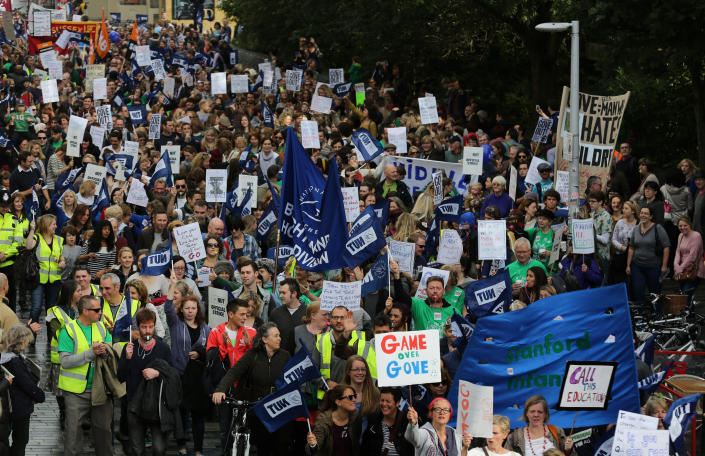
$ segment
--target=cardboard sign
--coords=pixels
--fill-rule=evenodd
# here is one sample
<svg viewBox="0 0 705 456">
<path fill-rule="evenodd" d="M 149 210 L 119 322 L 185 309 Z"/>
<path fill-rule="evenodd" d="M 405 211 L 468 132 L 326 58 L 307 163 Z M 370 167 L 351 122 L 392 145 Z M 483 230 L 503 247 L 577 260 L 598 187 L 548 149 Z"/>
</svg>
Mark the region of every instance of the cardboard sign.
<svg viewBox="0 0 705 456">
<path fill-rule="evenodd" d="M 197 269 L 196 274 L 197 272 L 197 281 L 199 287 L 206 287 L 211 284 L 210 280 L 210 276 L 211 268 L 207 266 L 202 267 Z"/>
<path fill-rule="evenodd" d="M 139 143 L 136 141 L 126 141 L 128 140 L 124 141 L 124 147 L 125 153 L 128 153 L 135 156 L 138 156 L 139 152 Z"/>
<path fill-rule="evenodd" d="M 180 255 L 185 258 L 187 262 L 193 262 L 206 257 L 206 252 L 199 225 L 199 224 L 195 222 L 190 224 L 181 226 L 174 228 L 173 233 L 178 249 Z"/>
<path fill-rule="evenodd" d="M 593 218 L 587 219 L 573 219 L 572 222 L 571 228 L 573 247 L 573 254 L 590 254 L 595 252 Z"/>
<path fill-rule="evenodd" d="M 320 149 L 320 139 L 318 133 L 318 124 L 316 121 L 302 120 L 301 123 L 301 130 L 302 144 L 304 148 Z"/>
<path fill-rule="evenodd" d="M 94 100 L 100 100 L 107 99 L 107 78 L 97 78 L 93 80 L 93 92 Z"/>
<path fill-rule="evenodd" d="M 227 82 L 226 73 L 222 72 L 215 73 L 211 73 L 211 91 L 212 95 L 227 94 Z"/>
<path fill-rule="evenodd" d="M 558 408 L 565 410 L 603 410 L 607 408 L 617 363 L 611 362 L 567 361 L 560 393 Z"/>
<path fill-rule="evenodd" d="M 529 184 L 535 184 L 541 181 L 541 178 L 537 168 L 538 168 L 539 164 L 550 164 L 550 163 L 538 157 L 534 156 L 530 162 L 529 169 L 525 178 L 525 182 Z"/>
<path fill-rule="evenodd" d="M 302 72 L 298 70 L 286 70 L 286 89 L 289 91 L 299 91 L 301 86 L 302 76 Z"/>
<path fill-rule="evenodd" d="M 314 112 L 318 112 L 324 114 L 329 114 L 331 110 L 332 104 L 332 98 L 322 96 L 318 95 L 313 95 L 311 102 L 310 110 Z"/>
<path fill-rule="evenodd" d="M 227 309 L 228 297 L 228 291 L 221 289 L 212 287 L 208 287 L 208 324 L 215 327 L 228 321 Z"/>
<path fill-rule="evenodd" d="M 99 188 L 107 173 L 106 167 L 88 163 L 86 167 L 84 178 L 85 180 L 92 181 L 96 183 L 96 192 Z"/>
<path fill-rule="evenodd" d="M 558 170 L 555 174 L 555 188 L 559 193 L 561 197 L 561 201 L 566 202 L 570 200 L 569 195 L 569 171 L 564 171 Z"/>
<path fill-rule="evenodd" d="M 164 93 L 167 97 L 171 97 L 170 98 L 174 96 L 175 83 L 175 79 L 171 77 L 167 76 L 165 80 L 164 81 Z"/>
<path fill-rule="evenodd" d="M 541 143 L 546 143 L 550 132 L 552 127 L 553 119 L 540 117 L 538 120 L 535 130 L 532 137 L 532 142 Z"/>
<path fill-rule="evenodd" d="M 506 220 L 478 220 L 478 256 L 479 260 L 506 260 L 507 253 L 506 250 L 507 235 L 506 234 Z"/>
<path fill-rule="evenodd" d="M 91 125 L 90 129 L 89 131 L 94 145 L 100 148 L 103 146 L 104 138 L 106 130 L 104 127 L 99 126 L 95 125 Z"/>
<path fill-rule="evenodd" d="M 436 205 L 440 204 L 443 200 L 444 195 L 443 192 L 443 176 L 441 172 L 437 172 L 432 175 L 433 188 L 434 192 L 433 204 Z"/>
<path fill-rule="evenodd" d="M 389 244 L 389 249 L 391 256 L 398 264 L 400 272 L 406 272 L 413 276 L 415 253 L 415 243 L 397 241 L 391 240 Z"/>
<path fill-rule="evenodd" d="M 441 381 L 440 342 L 438 330 L 426 330 L 422 331 L 393 332 L 375 336 L 375 351 L 378 379 L 378 386 L 405 386 L 414 384 L 437 383 Z"/>
<path fill-rule="evenodd" d="M 509 188 L 508 193 L 512 200 L 516 201 L 516 193 L 518 181 L 518 171 L 514 166 L 510 166 L 510 177 Z"/>
<path fill-rule="evenodd" d="M 97 115 L 99 125 L 107 130 L 111 130 L 113 125 L 112 120 L 111 106 L 108 104 L 96 107 L 96 117 Z"/>
<path fill-rule="evenodd" d="M 61 62 L 52 62 L 54 63 L 50 63 L 47 67 L 48 74 L 51 79 L 60 80 L 62 79 L 63 73 L 63 67 Z"/>
<path fill-rule="evenodd" d="M 16 37 L 13 21 L 12 15 L 12 11 L 2 11 L 3 28 L 5 35 L 6 39 L 10 41 L 14 40 Z"/>
<path fill-rule="evenodd" d="M 155 80 L 165 80 L 167 76 L 164 67 L 163 61 L 160 59 L 150 60 L 150 65 L 153 71 Z"/>
<path fill-rule="evenodd" d="M 35 10 L 33 13 L 33 36 L 40 37 L 44 37 L 51 36 L 51 11 L 47 10 Z"/>
<path fill-rule="evenodd" d="M 250 175 L 240 174 L 238 181 L 238 205 L 241 205 L 243 201 L 247 194 L 248 189 L 252 190 L 251 191 L 250 206 L 254 210 L 257 206 L 257 194 L 258 180 L 257 176 Z"/>
<path fill-rule="evenodd" d="M 227 193 L 227 169 L 206 169 L 206 194 L 205 198 L 207 202 L 225 202 Z M 256 192 L 253 197 L 256 199 Z"/>
<path fill-rule="evenodd" d="M 463 152 L 462 165 L 463 163 L 463 174 L 470 175 L 481 175 L 483 172 L 483 147 L 464 147 Z"/>
<path fill-rule="evenodd" d="M 655 432 L 658 428 L 658 418 L 620 410 L 618 416 L 611 452 L 615 456 L 625 456 L 633 454 L 626 451 L 627 440 L 631 434 L 630 432 L 641 430 Z M 667 435 L 669 431 L 663 431 Z M 663 455 L 667 455 L 668 451 Z"/>
<path fill-rule="evenodd" d="M 159 139 L 160 137 L 162 114 L 152 114 L 150 119 L 149 128 L 148 139 Z"/>
<path fill-rule="evenodd" d="M 231 93 L 235 94 L 238 93 L 249 93 L 249 81 L 247 75 L 231 75 Z"/>
<path fill-rule="evenodd" d="M 459 409 L 457 415 L 457 430 L 459 435 L 468 434 L 474 437 L 492 438 L 493 410 L 493 386 L 482 386 L 464 380 L 460 380 L 458 390 L 458 399 Z"/>
<path fill-rule="evenodd" d="M 58 88 L 56 79 L 50 79 L 48 80 L 42 80 L 40 83 L 42 94 L 42 103 L 48 103 L 59 102 Z"/>
<path fill-rule="evenodd" d="M 432 96 L 428 97 L 418 98 L 419 109 L 421 118 L 422 125 L 433 124 L 437 124 L 439 121 L 437 109 L 436 101 L 435 97 Z"/>
<path fill-rule="evenodd" d="M 437 257 L 436 261 L 443 264 L 459 264 L 463 251 L 463 247 L 462 240 L 458 232 L 452 229 L 444 229 L 441 233 Z"/>
<path fill-rule="evenodd" d="M 329 69 L 329 83 L 331 86 L 344 83 L 344 72 L 343 68 L 331 68 L 333 69 Z"/>
<path fill-rule="evenodd" d="M 324 280 L 323 285 L 323 290 L 320 296 L 320 309 L 329 311 L 338 306 L 343 306 L 350 310 L 355 310 L 360 308 L 361 289 L 362 281 L 348 282 L 336 282 Z"/>
<path fill-rule="evenodd" d="M 88 64 L 90 65 L 86 65 L 86 75 L 85 86 L 86 92 L 91 93 L 93 92 L 93 80 L 99 78 L 103 78 L 105 75 L 105 64 L 96 64 L 92 65 Z"/>
<path fill-rule="evenodd" d="M 360 215 L 360 207 L 359 192 L 358 187 L 343 187 L 341 189 L 346 217 L 346 222 L 350 223 L 354 222 L 356 218 Z"/>
<path fill-rule="evenodd" d="M 165 146 L 161 146 L 161 155 L 166 151 L 168 152 L 170 162 L 173 175 L 174 174 L 178 174 L 180 171 L 180 163 L 181 145 L 169 145 Z"/>
<path fill-rule="evenodd" d="M 137 63 L 140 67 L 146 67 L 150 65 L 151 61 L 150 50 L 148 44 L 143 46 L 135 46 L 135 59 Z"/>
<path fill-rule="evenodd" d="M 146 207 L 149 201 L 148 195 L 145 190 L 145 184 L 138 179 L 132 179 L 126 201 L 129 204 L 134 204 L 142 207 Z"/>
<path fill-rule="evenodd" d="M 396 146 L 396 154 L 408 154 L 406 136 L 407 134 L 406 127 L 397 127 L 393 128 L 387 128 L 388 142 Z"/>
<path fill-rule="evenodd" d="M 77 116 L 71 115 L 66 139 L 67 143 L 67 156 L 80 157 L 80 147 L 83 140 L 85 130 L 88 120 Z"/>
<path fill-rule="evenodd" d="M 414 297 L 423 300 L 427 299 L 426 288 L 427 279 L 433 276 L 438 276 L 443 279 L 444 287 L 447 283 L 450 275 L 450 271 L 439 269 L 427 267 L 423 267 L 420 282 Z"/>
</svg>

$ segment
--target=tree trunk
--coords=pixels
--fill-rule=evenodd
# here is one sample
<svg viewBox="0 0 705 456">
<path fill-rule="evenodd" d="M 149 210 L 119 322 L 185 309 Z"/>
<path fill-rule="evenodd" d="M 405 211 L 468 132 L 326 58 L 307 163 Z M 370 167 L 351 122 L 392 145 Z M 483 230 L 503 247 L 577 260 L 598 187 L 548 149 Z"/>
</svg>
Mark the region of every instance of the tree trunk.
<svg viewBox="0 0 705 456">
<path fill-rule="evenodd" d="M 691 75 L 693 96 L 693 104 L 695 120 L 698 155 L 698 165 L 700 169 L 705 169 L 705 82 L 698 71 L 694 71 L 690 70 Z"/>
</svg>

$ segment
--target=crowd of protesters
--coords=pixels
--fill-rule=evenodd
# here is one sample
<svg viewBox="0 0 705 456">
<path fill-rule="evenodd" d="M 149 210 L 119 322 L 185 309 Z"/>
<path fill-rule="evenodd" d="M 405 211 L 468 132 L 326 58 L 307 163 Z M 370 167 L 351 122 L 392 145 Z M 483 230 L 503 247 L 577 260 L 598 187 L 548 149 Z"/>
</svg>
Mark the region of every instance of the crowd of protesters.
<svg viewBox="0 0 705 456">
<path fill-rule="evenodd" d="M 703 249 L 705 175 L 687 158 L 676 167 L 658 170 L 627 142 L 619 143 L 607 181 L 592 177 L 582 191 L 578 216 L 595 220 L 595 254 L 573 254 L 567 230 L 552 229 L 567 220 L 566 202 L 555 188 L 556 103 L 546 107 L 555 123 L 547 144 L 531 143 L 529 127 L 489 114 L 456 79 L 443 79 L 437 124 L 421 125 L 417 99 L 427 88 L 410 88 L 398 66 L 386 61 L 365 69 L 356 57 L 346 73 L 346 81 L 365 84 L 364 102 L 358 103 L 354 92 L 338 98 L 324 85 L 318 92 L 334 99 L 330 113 L 311 112 L 311 101 L 327 62 L 315 39 L 302 36 L 295 56 L 268 56 L 277 75 L 295 67 L 304 73 L 300 91 L 287 91 L 285 78 L 275 80 L 274 92 L 257 85 L 260 72 L 230 60 L 232 31 L 228 25 L 201 33 L 198 27 L 163 23 L 138 27 L 138 45 L 148 45 L 176 85 L 168 96 L 153 74 L 131 62 L 128 42 L 133 24 L 115 26 L 106 58 L 107 99 L 98 101 L 86 87 L 87 50 L 74 47 L 63 56 L 58 103 L 42 102 L 40 62 L 21 39 L 2 44 L 2 128 L 7 145 L 0 154 L 0 325 L 2 329 L 0 453 L 18 455 L 33 444 L 28 430 L 35 402 L 56 401 L 67 455 L 80 454 L 84 428 L 90 428 L 95 454 L 112 455 L 113 435 L 133 454 L 142 455 L 149 440 L 154 455 L 164 454 L 173 435 L 179 454 L 203 454 L 205 421 L 218 420 L 223 451 L 233 444 L 230 431 L 232 409 L 222 400 L 231 395 L 255 402 L 270 393 L 287 360 L 305 346 L 324 377 L 303 387 L 313 429 L 302 420 L 292 422 L 271 435 L 252 413 L 250 425 L 257 454 L 420 455 L 571 454 L 574 443 L 564 430 L 549 424 L 549 403 L 540 396 L 528 397 L 522 413 L 527 426 L 511 430 L 508 418 L 494 415 L 492 438 L 474 439 L 447 426 L 453 409 L 446 398 L 458 364 L 445 366 L 441 383 L 425 385 L 426 396 L 401 412 L 402 389 L 376 386 L 373 337 L 380 333 L 431 328 L 438 308 L 442 311 L 441 352 L 445 355 L 456 350 L 447 320 L 454 310 L 465 315 L 464 286 L 507 268 L 511 277 L 515 309 L 526 307 L 550 295 L 626 282 L 632 301 L 644 301 L 646 292 L 659 293 L 665 276 L 679 280 L 683 293 L 692 293 L 705 272 Z M 339 174 L 342 187 L 358 187 L 361 209 L 388 199 L 390 211 L 385 237 L 415 244 L 414 275 L 403 271 L 390 259 L 390 288 L 367 296 L 354 314 L 346 308 L 320 309 L 323 280 L 360 281 L 374 261 L 353 269 L 309 273 L 290 259 L 280 268 L 267 254 L 276 244 L 276 233 L 262 240 L 256 234 L 259 221 L 280 185 L 287 127 L 300 131 L 301 120 L 317 120 L 321 148 L 306 150 L 323 175 Z M 389 142 L 388 128 L 407 127 L 407 157 L 458 163 L 464 146 L 484 146 L 492 153 L 476 183 L 468 185 L 461 224 L 445 226 L 459 231 L 464 247 L 459 265 L 440 265 L 425 245 L 433 214 L 433 185 L 413 193 L 404 182 L 405 168 L 390 163 L 398 148 Z M 126 203 L 133 176 L 123 181 L 108 173 L 109 206 L 96 210 L 99 187 L 79 173 L 69 188 L 59 189 L 59 177 L 86 164 L 111 165 L 128 140 L 138 142 L 138 164 L 145 183 L 155 171 L 164 145 L 180 145 L 180 173 L 148 185 L 146 207 Z M 244 173 L 258 177 L 257 204 L 250 215 L 219 217 L 215 203 L 205 202 L 205 169 L 228 169 L 228 191 Z M 507 220 L 507 260 L 477 260 L 477 220 Z M 47 384 L 38 386 L 22 355 L 38 331 L 46 331 L 51 359 Z M 184 259 L 171 241 L 174 228 L 196 222 L 201 227 L 206 256 L 195 264 Z M 364 127 L 385 147 L 379 163 L 361 166 L 350 136 Z M 248 76 L 251 90 L 241 94 L 211 95 L 211 72 Z M 208 286 L 230 290 L 226 324 L 208 325 Z M 166 274 L 145 275 L 141 258 L 170 246 L 174 257 Z M 67 156 L 70 115 L 89 119 L 78 158 Z M 96 144 L 88 129 L 97 123 L 96 106 L 111 105 L 112 129 Z M 413 298 L 424 265 L 450 270 L 448 284 L 438 277 L 428 279 L 426 300 Z M 27 283 L 24 251 L 37 252 L 38 281 Z M 524 182 L 534 155 L 548 161 L 537 168 L 541 179 L 534 186 Z M 149 120 L 153 114 L 162 114 L 160 139 L 149 139 Z M 146 105 L 147 123 L 133 124 L 128 107 Z M 132 319 L 126 338 L 116 332 L 116 323 L 126 311 Z M 460 194 L 455 181 L 443 178 L 443 198 Z M 666 405 L 652 399 L 645 412 L 662 418 Z M 513 168 L 519 177 L 515 198 L 507 192 Z M 555 236 L 561 236 L 559 258 L 550 259 Z M 27 213 L 35 195 L 38 200 L 37 214 Z M 271 121 L 265 118 L 264 105 L 274 114 Z"/>
</svg>

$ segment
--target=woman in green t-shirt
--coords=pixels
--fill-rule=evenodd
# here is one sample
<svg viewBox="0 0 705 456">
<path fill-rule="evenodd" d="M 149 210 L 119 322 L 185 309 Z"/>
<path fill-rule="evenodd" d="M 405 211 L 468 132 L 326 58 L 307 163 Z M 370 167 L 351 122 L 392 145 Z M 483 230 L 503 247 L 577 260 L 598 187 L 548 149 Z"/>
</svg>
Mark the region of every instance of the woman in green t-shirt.
<svg viewBox="0 0 705 456">
<path fill-rule="evenodd" d="M 550 210 L 544 209 L 538 211 L 537 215 L 538 223 L 537 227 L 532 228 L 525 230 L 532 242 L 532 258 L 542 262 L 548 271 L 549 269 L 549 261 L 551 252 L 553 245 L 554 234 L 551 227 L 551 223 L 555 216 Z"/>
</svg>

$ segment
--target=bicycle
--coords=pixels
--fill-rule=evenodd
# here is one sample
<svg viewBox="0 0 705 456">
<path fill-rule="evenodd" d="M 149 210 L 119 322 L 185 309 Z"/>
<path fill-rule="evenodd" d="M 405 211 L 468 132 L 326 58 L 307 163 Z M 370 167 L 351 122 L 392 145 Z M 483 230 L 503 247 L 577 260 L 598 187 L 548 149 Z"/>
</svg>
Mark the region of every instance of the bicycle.
<svg viewBox="0 0 705 456">
<path fill-rule="evenodd" d="M 231 456 L 249 456 L 251 446 L 250 441 L 250 430 L 247 421 L 248 413 L 252 407 L 257 403 L 243 400 L 239 400 L 232 397 L 225 397 L 222 403 L 234 409 L 230 427 L 230 435 L 224 450 L 224 455 L 227 447 L 231 440 L 233 441 Z"/>
</svg>

